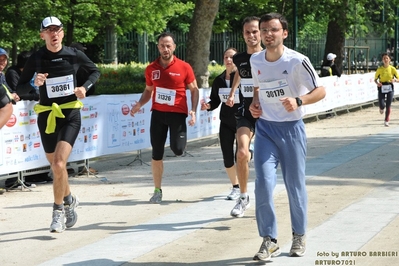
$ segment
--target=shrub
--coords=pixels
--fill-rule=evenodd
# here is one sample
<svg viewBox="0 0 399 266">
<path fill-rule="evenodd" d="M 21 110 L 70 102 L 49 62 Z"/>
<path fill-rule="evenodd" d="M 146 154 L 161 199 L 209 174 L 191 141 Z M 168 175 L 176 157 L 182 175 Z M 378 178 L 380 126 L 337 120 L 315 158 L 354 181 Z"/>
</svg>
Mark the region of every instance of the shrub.
<svg viewBox="0 0 399 266">
<path fill-rule="evenodd" d="M 145 81 L 144 72 L 146 65 L 138 63 L 133 63 L 129 64 L 107 65 L 99 65 L 98 67 L 101 73 L 100 77 L 96 84 L 96 94 L 120 94 L 141 93 L 144 89 L 145 85 Z"/>
<path fill-rule="evenodd" d="M 96 84 L 96 94 L 123 94 L 142 93 L 145 87 L 145 79 L 144 72 L 147 65 L 148 64 L 136 63 L 133 62 L 129 64 L 107 65 L 98 65 L 101 75 L 99 79 Z M 210 86 L 216 76 L 220 74 L 224 70 L 224 66 L 216 65 L 215 66 L 209 65 L 208 69 L 210 73 L 209 82 Z"/>
</svg>

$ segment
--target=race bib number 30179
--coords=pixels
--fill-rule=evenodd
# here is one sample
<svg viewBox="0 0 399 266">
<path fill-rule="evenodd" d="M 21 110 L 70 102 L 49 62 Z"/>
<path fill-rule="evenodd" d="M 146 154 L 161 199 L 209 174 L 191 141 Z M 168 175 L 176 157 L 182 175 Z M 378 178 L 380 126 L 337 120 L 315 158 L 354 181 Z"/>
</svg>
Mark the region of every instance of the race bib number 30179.
<svg viewBox="0 0 399 266">
<path fill-rule="evenodd" d="M 259 92 L 259 96 L 262 101 L 266 103 L 278 103 L 280 98 L 291 97 L 293 97 L 290 89 L 286 80 L 284 79 L 280 79 L 282 80 L 277 80 L 270 82 L 260 83 L 259 86 L 260 91 Z"/>
</svg>

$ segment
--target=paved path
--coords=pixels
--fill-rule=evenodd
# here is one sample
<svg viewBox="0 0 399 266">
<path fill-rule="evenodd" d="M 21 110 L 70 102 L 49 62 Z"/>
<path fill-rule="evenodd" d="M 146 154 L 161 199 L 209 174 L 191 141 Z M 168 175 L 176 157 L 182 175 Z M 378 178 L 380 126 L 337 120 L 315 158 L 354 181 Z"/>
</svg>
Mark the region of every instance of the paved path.
<svg viewBox="0 0 399 266">
<path fill-rule="evenodd" d="M 170 151 L 165 158 L 164 201 L 159 205 L 148 204 L 152 183 L 150 167 L 137 161 L 129 165 L 137 153 L 120 154 L 99 158 L 90 165 L 100 171 L 97 177 L 85 176 L 70 178 L 72 191 L 80 197 L 81 204 L 78 208 L 79 220 L 75 227 L 60 234 L 52 234 L 48 232 L 51 215 L 52 184 L 39 185 L 31 191 L 11 191 L 0 196 L 0 265 L 156 265 L 264 265 L 251 259 L 262 243 L 257 231 L 254 210 L 254 170 L 251 169 L 249 190 L 252 206 L 243 218 L 232 218 L 229 214 L 235 202 L 224 200 L 229 190 L 228 178 L 224 172 L 221 154 L 216 138 L 212 137 L 189 143 L 187 156 L 179 158 L 172 157 Z M 301 258 L 288 258 L 291 241 L 290 219 L 285 189 L 280 176 L 275 194 L 279 231 L 278 240 L 283 253 L 266 264 L 287 266 L 297 265 L 399 265 L 399 166 L 399 125 L 399 111 L 394 102 L 393 119 L 389 128 L 382 127 L 382 118 L 375 107 L 316 122 L 307 123 L 308 145 L 307 179 L 309 198 L 309 220 L 307 238 L 307 254 Z M 142 158 L 144 162 L 150 162 L 150 151 L 143 151 Z"/>
</svg>

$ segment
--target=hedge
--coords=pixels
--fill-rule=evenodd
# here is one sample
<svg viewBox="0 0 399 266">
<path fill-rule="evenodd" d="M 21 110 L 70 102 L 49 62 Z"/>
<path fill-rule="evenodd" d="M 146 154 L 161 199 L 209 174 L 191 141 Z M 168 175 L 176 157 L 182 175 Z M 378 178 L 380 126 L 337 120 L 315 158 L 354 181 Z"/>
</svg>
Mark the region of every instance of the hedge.
<svg viewBox="0 0 399 266">
<path fill-rule="evenodd" d="M 144 72 L 147 64 L 137 63 L 129 63 L 131 64 L 105 65 L 98 65 L 101 75 L 99 79 L 96 84 L 95 94 L 99 95 L 102 94 L 119 94 L 142 93 L 145 87 L 145 81 Z M 224 66 L 218 65 L 209 65 L 208 69 L 210 73 L 209 82 L 210 86 L 216 76 L 220 74 L 224 70 Z"/>
</svg>

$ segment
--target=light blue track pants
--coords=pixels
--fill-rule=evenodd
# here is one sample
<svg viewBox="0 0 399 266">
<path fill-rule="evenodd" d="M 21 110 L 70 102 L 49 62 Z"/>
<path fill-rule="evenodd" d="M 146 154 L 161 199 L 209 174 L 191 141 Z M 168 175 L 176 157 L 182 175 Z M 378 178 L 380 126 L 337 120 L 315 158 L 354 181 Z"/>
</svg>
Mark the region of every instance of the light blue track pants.
<svg viewBox="0 0 399 266">
<path fill-rule="evenodd" d="M 307 145 L 305 126 L 303 120 L 283 122 L 272 122 L 261 119 L 257 119 L 256 125 L 254 147 L 254 162 L 256 175 L 255 184 L 256 216 L 259 234 L 262 238 L 268 236 L 272 238 L 277 238 L 277 225 L 273 197 L 273 191 L 276 185 L 277 179 L 276 171 L 279 164 L 280 164 L 284 181 L 288 196 L 289 202 L 292 231 L 298 234 L 305 234 L 307 223 L 307 195 L 305 177 L 306 149 Z"/>
</svg>

